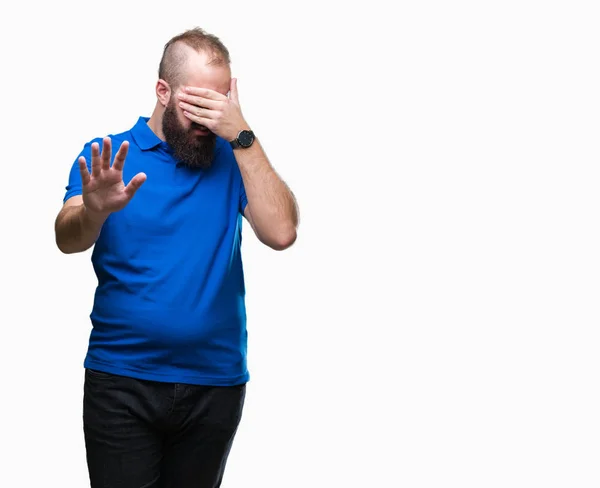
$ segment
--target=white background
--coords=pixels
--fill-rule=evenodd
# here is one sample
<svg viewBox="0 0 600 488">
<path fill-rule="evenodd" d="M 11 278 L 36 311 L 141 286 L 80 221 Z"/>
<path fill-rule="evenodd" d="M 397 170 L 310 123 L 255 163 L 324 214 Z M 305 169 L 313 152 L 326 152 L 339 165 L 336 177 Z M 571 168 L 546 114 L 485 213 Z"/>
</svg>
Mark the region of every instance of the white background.
<svg viewBox="0 0 600 488">
<path fill-rule="evenodd" d="M 298 242 L 282 254 L 262 247 L 246 227 L 243 247 L 248 293 L 250 382 L 244 416 L 228 466 L 223 488 L 238 487 L 583 488 L 600 486 L 599 221 L 600 19 L 592 1 L 517 1 L 493 2 L 215 2 L 11 2 L 0 11 L 2 122 L 2 300 L 0 310 L 0 487 L 88 487 L 81 419 L 83 367 L 95 281 L 88 254 L 64 256 L 54 246 L 53 223 L 61 204 L 70 167 L 85 141 L 125 130 L 153 110 L 157 68 L 164 43 L 182 30 L 198 25 L 219 36 L 230 49 L 244 114 L 262 141 L 274 165 L 299 198 L 302 219 Z"/>
</svg>

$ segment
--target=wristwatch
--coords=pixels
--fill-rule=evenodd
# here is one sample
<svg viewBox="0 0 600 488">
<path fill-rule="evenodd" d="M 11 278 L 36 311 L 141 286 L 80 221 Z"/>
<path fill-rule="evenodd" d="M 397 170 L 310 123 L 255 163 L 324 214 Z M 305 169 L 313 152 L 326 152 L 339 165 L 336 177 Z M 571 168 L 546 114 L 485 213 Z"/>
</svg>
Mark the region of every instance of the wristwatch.
<svg viewBox="0 0 600 488">
<path fill-rule="evenodd" d="M 250 130 L 241 130 L 238 134 L 237 138 L 230 142 L 232 149 L 241 148 L 246 148 L 250 147 L 253 143 L 255 139 L 254 133 Z"/>
</svg>

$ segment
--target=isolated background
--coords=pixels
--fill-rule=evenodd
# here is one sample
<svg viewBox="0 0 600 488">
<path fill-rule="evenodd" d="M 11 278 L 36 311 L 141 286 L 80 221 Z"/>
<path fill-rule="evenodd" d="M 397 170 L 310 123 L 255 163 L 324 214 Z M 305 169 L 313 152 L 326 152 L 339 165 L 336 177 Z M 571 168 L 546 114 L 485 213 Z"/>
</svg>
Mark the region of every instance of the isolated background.
<svg viewBox="0 0 600 488">
<path fill-rule="evenodd" d="M 598 10 L 592 1 L 246 2 L 172 2 L 12 2 L 0 11 L 2 130 L 0 365 L 0 487 L 84 487 L 88 486 L 81 422 L 82 365 L 90 329 L 89 316 L 95 282 L 88 254 L 64 256 L 55 248 L 53 230 L 71 164 L 87 140 L 127 129 L 153 109 L 157 68 L 164 42 L 185 29 L 198 25 L 221 37 L 230 50 L 244 114 L 261 139 L 273 163 L 299 198 L 302 220 L 298 242 L 283 254 L 261 247 L 246 225 L 243 246 L 247 282 L 251 381 L 243 420 L 229 462 L 223 487 L 337 487 L 468 488 L 600 487 L 599 309 L 600 275 L 598 217 L 600 90 Z"/>
</svg>

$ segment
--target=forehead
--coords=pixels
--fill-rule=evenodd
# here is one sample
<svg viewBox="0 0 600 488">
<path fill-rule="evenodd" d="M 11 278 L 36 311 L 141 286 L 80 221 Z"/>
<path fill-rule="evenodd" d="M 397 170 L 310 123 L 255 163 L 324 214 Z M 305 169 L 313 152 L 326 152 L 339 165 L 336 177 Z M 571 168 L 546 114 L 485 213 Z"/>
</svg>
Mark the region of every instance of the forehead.
<svg viewBox="0 0 600 488">
<path fill-rule="evenodd" d="M 212 89 L 225 95 L 229 90 L 231 79 L 231 71 L 229 65 L 225 64 L 209 64 L 211 57 L 203 52 L 197 52 L 189 47 L 186 53 L 186 61 L 181 72 L 181 81 L 183 85 Z"/>
</svg>

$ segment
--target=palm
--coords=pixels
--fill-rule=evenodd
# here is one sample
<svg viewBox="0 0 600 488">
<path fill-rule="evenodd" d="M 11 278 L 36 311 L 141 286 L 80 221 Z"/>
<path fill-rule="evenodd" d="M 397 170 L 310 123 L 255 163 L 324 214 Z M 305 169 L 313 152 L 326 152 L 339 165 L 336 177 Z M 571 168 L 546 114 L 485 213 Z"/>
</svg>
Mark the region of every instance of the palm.
<svg viewBox="0 0 600 488">
<path fill-rule="evenodd" d="M 130 199 L 125 192 L 125 185 L 122 179 L 122 175 L 111 169 L 108 173 L 97 177 L 92 176 L 87 184 L 83 186 L 83 201 L 87 208 L 99 212 L 103 211 L 112 212 L 120 210 L 127 204 Z"/>
<path fill-rule="evenodd" d="M 111 167 L 111 142 L 110 138 L 104 138 L 101 155 L 98 144 L 94 143 L 92 147 L 92 171 L 90 175 L 84 157 L 80 158 L 79 162 L 82 181 L 82 195 L 84 204 L 89 211 L 99 214 L 106 215 L 120 210 L 127 205 L 146 178 L 145 173 L 138 173 L 126 186 L 123 180 L 123 168 L 128 149 L 128 143 L 124 142 L 119 149 Z"/>
</svg>

